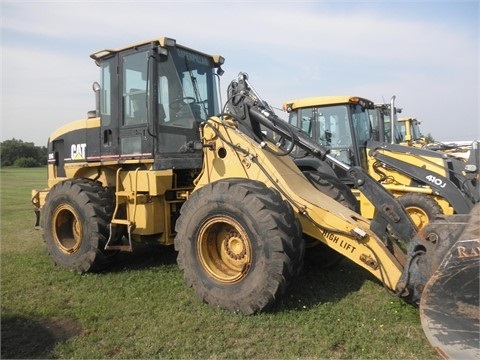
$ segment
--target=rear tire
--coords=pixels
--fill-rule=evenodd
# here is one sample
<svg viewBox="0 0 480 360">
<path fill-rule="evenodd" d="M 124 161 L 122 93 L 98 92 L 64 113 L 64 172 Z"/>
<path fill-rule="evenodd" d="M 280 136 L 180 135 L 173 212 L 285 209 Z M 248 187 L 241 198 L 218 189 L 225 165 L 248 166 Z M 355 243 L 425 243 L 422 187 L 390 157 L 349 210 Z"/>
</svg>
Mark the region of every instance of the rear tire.
<svg viewBox="0 0 480 360">
<path fill-rule="evenodd" d="M 44 231 L 43 235 L 48 253 L 56 265 L 64 268 L 73 269 L 82 273 L 90 271 L 100 271 L 110 264 L 116 252 L 103 250 L 107 241 L 109 232 L 108 227 L 112 215 L 114 202 L 112 192 L 103 187 L 101 183 L 86 179 L 74 179 L 61 182 L 52 187 L 47 196 L 42 211 L 42 226 Z"/>
<path fill-rule="evenodd" d="M 403 205 L 415 224 L 419 230 L 432 221 L 438 216 L 444 214 L 440 206 L 433 198 L 429 196 L 424 194 L 414 193 L 407 193 L 400 196 L 397 200 Z"/>
<path fill-rule="evenodd" d="M 178 252 L 177 263 L 184 273 L 185 282 L 192 287 L 199 298 L 212 306 L 247 315 L 263 310 L 285 291 L 292 279 L 299 273 L 303 263 L 304 243 L 301 238 L 301 228 L 290 205 L 275 191 L 256 181 L 241 179 L 229 179 L 208 184 L 193 193 L 180 210 L 181 214 L 176 223 L 175 247 Z"/>
<path fill-rule="evenodd" d="M 349 188 L 338 179 L 328 174 L 321 173 L 317 171 L 303 171 L 304 176 L 308 179 L 311 184 L 321 192 L 326 195 L 359 214 L 359 206 L 355 196 L 353 194 Z M 344 257 L 344 256 L 320 241 L 305 234 L 303 234 L 306 244 L 305 260 L 310 264 L 315 266 L 316 268 L 327 269 L 339 263 Z"/>
</svg>

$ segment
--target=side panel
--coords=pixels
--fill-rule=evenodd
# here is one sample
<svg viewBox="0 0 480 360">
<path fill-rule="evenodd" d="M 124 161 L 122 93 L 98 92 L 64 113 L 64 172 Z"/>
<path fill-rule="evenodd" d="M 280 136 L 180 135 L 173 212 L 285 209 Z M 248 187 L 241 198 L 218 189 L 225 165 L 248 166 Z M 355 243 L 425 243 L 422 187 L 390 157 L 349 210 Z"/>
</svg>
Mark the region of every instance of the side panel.
<svg viewBox="0 0 480 360">
<path fill-rule="evenodd" d="M 82 120 L 71 123 L 62 128 L 61 131 L 56 132 L 49 142 L 48 147 L 48 163 L 49 181 L 55 182 L 55 178 L 61 178 L 66 176 L 66 167 L 74 163 L 84 163 L 88 161 L 98 161 L 100 154 L 99 141 L 100 121 L 99 117 L 94 119 Z"/>
</svg>

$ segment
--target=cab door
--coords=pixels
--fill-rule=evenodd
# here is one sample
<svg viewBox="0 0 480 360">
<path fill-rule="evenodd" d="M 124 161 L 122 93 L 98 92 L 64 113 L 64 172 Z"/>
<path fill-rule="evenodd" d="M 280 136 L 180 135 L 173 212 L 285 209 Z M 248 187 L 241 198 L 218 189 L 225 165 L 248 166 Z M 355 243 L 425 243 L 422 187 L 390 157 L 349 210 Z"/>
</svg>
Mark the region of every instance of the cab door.
<svg viewBox="0 0 480 360">
<path fill-rule="evenodd" d="M 100 148 L 100 158 L 102 161 L 117 160 L 119 153 L 119 124 L 118 119 L 119 115 L 118 106 L 116 106 L 118 97 L 118 79 L 116 69 L 118 68 L 116 55 L 109 58 L 103 59 L 100 65 L 101 69 L 101 76 L 100 115 L 101 119 Z M 87 138 L 87 142 L 91 139 Z"/>
<path fill-rule="evenodd" d="M 120 86 L 119 100 L 120 116 L 120 138 L 119 145 L 121 158 L 128 158 L 153 157 L 153 135 L 149 126 L 149 112 L 151 111 L 149 106 L 150 94 L 150 85 L 148 79 L 149 74 L 148 67 L 149 50 L 145 48 L 131 50 L 127 53 L 121 55 L 120 60 L 119 80 Z"/>
</svg>

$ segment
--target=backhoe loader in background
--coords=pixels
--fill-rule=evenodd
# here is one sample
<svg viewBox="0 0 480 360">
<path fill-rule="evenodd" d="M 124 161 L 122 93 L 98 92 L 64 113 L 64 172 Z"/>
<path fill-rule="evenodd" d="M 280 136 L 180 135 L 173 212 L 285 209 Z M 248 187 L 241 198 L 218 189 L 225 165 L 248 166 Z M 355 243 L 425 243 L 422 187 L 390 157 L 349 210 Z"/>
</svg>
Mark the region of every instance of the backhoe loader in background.
<svg viewBox="0 0 480 360">
<path fill-rule="evenodd" d="M 409 146 L 424 147 L 426 144 L 426 138 L 421 134 L 420 127 L 420 122 L 415 118 L 407 117 L 399 118 L 398 114 L 402 113 L 403 109 L 395 106 L 395 102 L 396 96 L 392 96 L 390 103 L 384 103 L 374 104 L 374 109 L 368 109 L 370 120 L 372 127 L 372 139 L 380 142 L 384 142 Z M 393 126 L 394 131 L 391 130 Z"/>
<path fill-rule="evenodd" d="M 396 120 L 399 137 L 399 144 L 409 146 L 426 147 L 427 143 L 426 137 L 421 133 L 420 126 L 420 121 L 415 118 L 409 117 L 403 117 Z"/>
<path fill-rule="evenodd" d="M 445 142 L 435 141 L 430 141 L 422 133 L 420 129 L 420 121 L 415 118 L 409 117 L 405 117 L 399 118 L 397 114 L 401 113 L 402 109 L 395 106 L 395 96 L 393 96 L 389 104 L 385 103 L 375 104 L 373 109 L 368 110 L 369 115 L 372 126 L 372 140 L 408 146 L 412 146 L 442 152 L 448 155 L 465 161 L 469 159 L 473 141 L 453 141 Z M 392 138 L 391 125 L 393 119 L 394 132 Z"/>
<path fill-rule="evenodd" d="M 328 166 L 321 160 L 312 156 L 300 148 L 296 149 L 291 153 L 297 164 L 303 171 L 315 170 L 340 179 L 353 190 L 359 202 L 360 213 L 371 220 L 375 216 L 376 206 L 359 191 L 355 189 L 356 185 L 347 174 L 347 169 L 352 166 L 360 166 L 395 196 L 406 208 L 418 228 L 422 228 L 438 215 L 467 214 L 480 200 L 480 150 L 478 141 L 473 143 L 469 159 L 465 161 L 448 155 L 442 152 L 432 151 L 421 148 L 398 145 L 394 136 L 389 139 L 391 121 L 384 118 L 395 119 L 396 115 L 393 96 L 391 103 L 380 108 L 367 99 L 351 96 L 326 96 L 287 101 L 283 107 L 289 114 L 288 123 L 300 129 L 317 143 L 324 146 L 330 150 L 327 160 Z M 384 114 L 375 118 L 372 114 L 374 110 Z"/>
<path fill-rule="evenodd" d="M 134 251 L 134 243 L 145 241 L 174 246 L 178 252 L 177 261 L 185 280 L 201 300 L 213 306 L 248 315 L 265 309 L 283 294 L 302 267 L 306 236 L 341 254 L 371 273 L 399 297 L 421 308 L 423 326 L 433 346 L 446 356 L 467 355 L 478 356 L 478 310 L 479 226 L 476 213 L 444 217 L 431 223 L 419 233 L 402 206 L 360 167 L 350 167 L 347 172 L 357 186 L 379 208 L 373 220 L 368 220 L 335 199 L 335 187 L 325 187 L 316 173 L 305 176 L 285 150 L 277 146 L 263 131 L 265 127 L 316 157 L 324 159 L 328 150 L 297 129 L 276 116 L 249 83 L 247 76 L 242 73 L 229 84 L 226 105 L 220 110 L 218 84 L 223 58 L 202 53 L 178 44 L 173 39 L 163 37 L 115 50 L 98 51 L 91 56 L 99 66 L 101 83 L 95 83 L 96 108 L 87 119 L 68 124 L 51 133 L 48 143 L 48 189 L 32 191 L 32 200 L 48 253 L 56 265 L 81 272 L 98 271 L 107 267 L 119 251 Z M 456 317 L 445 319 L 445 311 L 455 311 Z M 451 329 L 463 330 L 461 337 L 449 333 Z M 396 241 L 404 243 L 404 251 Z"/>
</svg>

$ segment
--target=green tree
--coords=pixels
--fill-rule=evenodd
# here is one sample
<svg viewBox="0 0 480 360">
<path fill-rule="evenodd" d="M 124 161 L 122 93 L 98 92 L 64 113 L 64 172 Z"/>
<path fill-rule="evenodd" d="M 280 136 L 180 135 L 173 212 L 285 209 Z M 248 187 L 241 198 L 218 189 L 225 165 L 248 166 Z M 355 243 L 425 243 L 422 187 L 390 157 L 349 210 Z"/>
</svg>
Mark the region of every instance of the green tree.
<svg viewBox="0 0 480 360">
<path fill-rule="evenodd" d="M 434 143 L 435 141 L 433 137 L 429 132 L 425 137 L 425 139 L 427 144 Z"/>
<path fill-rule="evenodd" d="M 28 158 L 21 157 L 23 158 L 17 158 L 14 163 L 14 166 L 19 167 L 27 168 L 28 167 L 37 167 L 38 165 L 38 161 L 35 159 L 30 157 Z"/>
<path fill-rule="evenodd" d="M 19 166 L 33 166 L 33 162 L 38 166 L 45 165 L 47 162 L 47 148 L 35 146 L 33 142 L 25 142 L 13 138 L 13 139 L 4 141 L 0 143 L 0 147 L 1 167 L 14 165 Z M 15 164 L 18 159 L 30 159 L 27 161 L 23 160 Z"/>
</svg>

